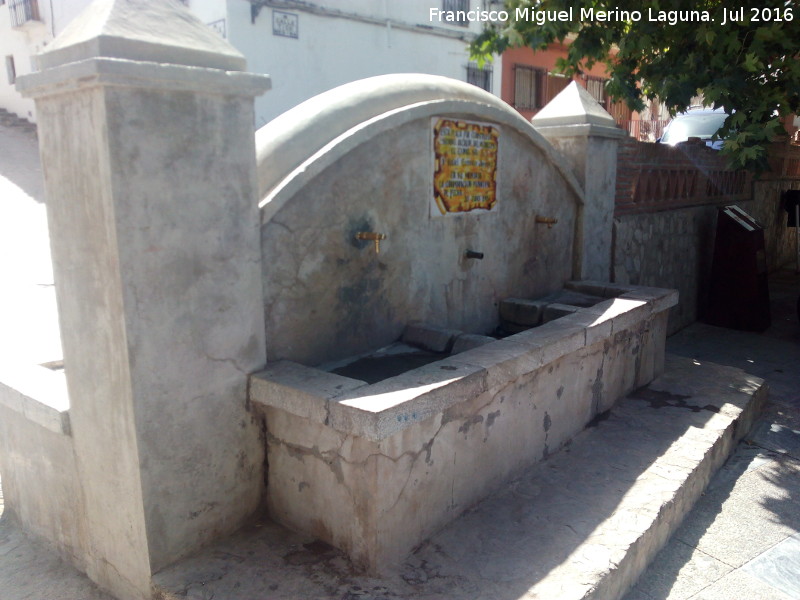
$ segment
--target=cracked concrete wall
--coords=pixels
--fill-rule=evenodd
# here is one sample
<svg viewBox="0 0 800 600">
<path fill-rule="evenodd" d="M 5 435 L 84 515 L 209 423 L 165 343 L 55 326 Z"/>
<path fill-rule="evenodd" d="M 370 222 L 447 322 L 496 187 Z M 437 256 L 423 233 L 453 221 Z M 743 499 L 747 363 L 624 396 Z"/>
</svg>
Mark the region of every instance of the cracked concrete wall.
<svg viewBox="0 0 800 600">
<path fill-rule="evenodd" d="M 70 440 L 47 440 L 32 461 L 60 465 L 76 474 L 75 486 L 64 490 L 46 469 L 46 488 L 54 497 L 39 496 L 41 524 L 66 505 L 75 510 L 57 512 L 64 531 L 78 530 L 80 544 L 54 526 L 50 535 L 94 581 L 123 600 L 151 598 L 151 573 L 238 527 L 259 505 L 263 490 L 263 443 L 261 426 L 247 406 L 247 375 L 264 366 L 265 354 L 252 99 L 270 87 L 268 77 L 244 73 L 245 58 L 179 5 L 158 0 L 114 0 L 92 4 L 39 56 L 41 70 L 18 79 L 18 90 L 36 99 L 55 284 L 69 404 Z M 32 498 L 30 488 L 16 499 Z"/>
<path fill-rule="evenodd" d="M 609 280 L 611 268 L 611 257 L 612 229 L 617 162 L 617 139 L 594 135 L 560 137 L 548 134 L 546 128 L 540 130 L 554 146 L 558 150 L 571 161 L 572 167 L 578 181 L 585 189 L 586 204 L 583 208 L 581 232 L 575 242 L 580 258 L 580 279 L 588 279 L 602 281 Z"/>
<path fill-rule="evenodd" d="M 270 471 L 268 499 L 271 516 L 291 527 L 312 534 L 346 551 L 357 566 L 379 573 L 401 559 L 428 536 L 521 471 L 564 446 L 593 419 L 608 410 L 619 397 L 651 381 L 663 369 L 666 311 L 662 311 L 599 341 L 513 379 L 494 378 L 492 387 L 379 441 L 371 441 L 273 407 L 265 407 Z"/>
<path fill-rule="evenodd" d="M 73 514 L 59 513 L 65 529 L 80 526 L 81 544 L 66 549 L 72 560 L 102 587 L 125 599 L 150 598 L 152 572 L 235 529 L 256 510 L 262 497 L 264 444 L 260 424 L 246 406 L 247 376 L 265 362 L 252 97 L 265 87 L 259 76 L 143 61 L 90 59 L 38 72 L 25 80 L 37 101 L 41 155 L 48 197 L 47 208 L 72 428 L 72 446 L 79 491 Z M 35 460 L 61 460 L 47 455 L 63 449 L 50 443 Z M 42 500 L 56 508 L 66 500 L 56 496 Z M 62 536 L 55 527 L 48 539 L 61 545 Z"/>
<path fill-rule="evenodd" d="M 83 558 L 87 549 L 86 523 L 76 465 L 72 438 L 46 429 L 19 412 L 0 405 L 0 472 L 2 476 L 2 492 L 5 503 L 3 518 L 16 518 L 28 533 L 52 542 L 63 554 L 68 555 L 85 571 L 86 566 Z"/>
<path fill-rule="evenodd" d="M 151 565 L 156 570 L 210 540 L 219 531 L 230 531 L 257 507 L 262 492 L 263 448 L 258 424 L 245 406 L 247 374 L 263 365 L 265 344 L 261 317 L 257 212 L 251 201 L 255 196 L 253 143 L 242 143 L 252 139 L 252 99 L 245 97 L 205 96 L 183 91 L 169 92 L 112 88 L 105 93 L 109 127 L 109 151 L 115 166 L 111 181 L 117 195 L 137 200 L 115 205 L 127 348 L 132 360 L 131 376 L 137 397 L 135 409 L 138 448 Z M 158 131 L 173 132 L 154 144 Z M 211 194 L 215 202 L 198 202 Z M 142 175 L 146 173 L 148 188 L 142 186 Z"/>
<path fill-rule="evenodd" d="M 429 216 L 433 182 L 432 125 L 430 117 L 413 121 L 359 145 L 311 180 L 262 226 L 263 270 L 269 360 L 288 359 L 310 366 L 377 348 L 398 339 L 407 323 L 420 320 L 473 333 L 488 333 L 497 326 L 497 305 L 504 297 L 532 297 L 558 290 L 572 275 L 572 251 L 576 212 L 575 193 L 543 152 L 510 127 L 499 125 L 500 137 L 497 206 L 491 213 L 470 213 L 447 217 Z M 373 231 L 387 234 L 377 255 L 371 242 L 355 242 L 357 231 Z M 559 219 L 553 228 L 535 223 L 536 214 Z M 467 249 L 485 253 L 482 260 L 463 258 Z"/>
<path fill-rule="evenodd" d="M 115 268 L 118 264 L 109 171 L 106 159 L 106 125 L 98 128 L 97 123 L 106 123 L 104 90 L 98 87 L 45 98 L 37 98 L 40 150 L 47 193 L 47 208 L 60 326 L 70 404 L 70 413 L 76 469 L 80 486 L 81 514 L 85 515 L 85 553 L 76 564 L 84 565 L 90 578 L 120 596 L 133 598 L 149 585 L 149 569 L 136 444 L 126 355 L 115 350 L 125 347 L 122 296 Z M 91 164 L 91 177 L 86 171 Z"/>
</svg>

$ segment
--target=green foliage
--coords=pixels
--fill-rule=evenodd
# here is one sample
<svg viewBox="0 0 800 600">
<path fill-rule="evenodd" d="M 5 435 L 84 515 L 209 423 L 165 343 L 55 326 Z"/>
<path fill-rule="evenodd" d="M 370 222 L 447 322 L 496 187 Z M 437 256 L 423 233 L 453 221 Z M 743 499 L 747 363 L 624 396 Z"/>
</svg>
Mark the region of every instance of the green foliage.
<svg viewBox="0 0 800 600">
<path fill-rule="evenodd" d="M 505 0 L 510 19 L 506 23 L 490 25 L 471 45 L 473 58 L 483 60 L 510 47 L 527 46 L 539 51 L 555 41 L 571 40 L 566 58 L 559 61 L 558 69 L 569 75 L 579 73 L 597 63 L 605 63 L 609 80 L 607 91 L 614 98 L 624 100 L 633 110 L 642 110 L 645 99 L 659 98 L 673 114 L 687 109 L 693 97 L 703 94 L 706 104 L 724 108 L 730 115 L 718 136 L 729 140 L 724 149 L 735 166 L 762 171 L 766 166 L 766 145 L 783 132 L 779 117 L 800 112 L 800 9 L 793 0 L 744 0 L 736 4 L 722 0 L 655 0 L 645 3 L 634 0 L 587 0 L 577 3 L 567 0 Z M 535 11 L 572 11 L 572 21 L 516 19 L 517 8 Z M 710 21 L 685 20 L 670 11 L 706 11 Z M 624 17 L 603 21 L 597 18 L 597 11 L 608 11 Z M 639 11 L 641 19 L 625 19 L 622 11 Z M 581 9 L 593 9 L 592 20 Z"/>
</svg>

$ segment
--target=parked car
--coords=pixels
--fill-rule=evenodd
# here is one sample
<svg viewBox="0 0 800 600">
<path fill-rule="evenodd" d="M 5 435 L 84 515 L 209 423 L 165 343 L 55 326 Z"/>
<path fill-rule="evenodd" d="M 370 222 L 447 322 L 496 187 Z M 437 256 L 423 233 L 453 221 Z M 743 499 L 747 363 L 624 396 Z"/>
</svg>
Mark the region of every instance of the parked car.
<svg viewBox="0 0 800 600">
<path fill-rule="evenodd" d="M 720 129 L 728 115 L 723 109 L 697 108 L 679 114 L 668 123 L 661 137 L 658 142 L 673 146 L 678 143 L 687 141 L 691 136 L 705 141 L 706 145 L 714 149 L 722 149 L 723 140 L 711 140 L 715 133 Z"/>
</svg>

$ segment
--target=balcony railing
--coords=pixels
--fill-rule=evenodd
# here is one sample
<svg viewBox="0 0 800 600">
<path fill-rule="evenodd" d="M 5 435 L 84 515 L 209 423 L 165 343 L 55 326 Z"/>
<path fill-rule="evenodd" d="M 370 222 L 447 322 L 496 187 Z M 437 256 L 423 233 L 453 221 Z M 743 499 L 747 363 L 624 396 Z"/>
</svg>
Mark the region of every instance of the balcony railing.
<svg viewBox="0 0 800 600">
<path fill-rule="evenodd" d="M 20 27 L 30 21 L 41 21 L 39 9 L 38 0 L 10 0 L 8 6 L 10 13 L 12 27 Z"/>
<path fill-rule="evenodd" d="M 630 136 L 639 141 L 652 142 L 661 137 L 664 129 L 669 120 L 624 120 L 619 122 L 621 127 L 629 132 Z"/>
</svg>

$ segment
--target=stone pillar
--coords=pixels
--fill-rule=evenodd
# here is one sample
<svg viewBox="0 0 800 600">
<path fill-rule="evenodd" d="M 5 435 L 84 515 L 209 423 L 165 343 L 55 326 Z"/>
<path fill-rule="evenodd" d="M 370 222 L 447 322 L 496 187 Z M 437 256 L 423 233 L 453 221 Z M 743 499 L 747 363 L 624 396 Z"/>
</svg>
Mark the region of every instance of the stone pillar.
<svg viewBox="0 0 800 600">
<path fill-rule="evenodd" d="M 585 202 L 580 218 L 582 222 L 575 245 L 577 263 L 575 271 L 583 279 L 609 281 L 611 273 L 612 233 L 616 186 L 617 148 L 619 139 L 627 134 L 616 126 L 614 120 L 586 90 L 576 82 L 572 82 L 538 113 L 531 121 L 536 130 L 567 158 L 585 192 Z"/>
<path fill-rule="evenodd" d="M 263 439 L 246 403 L 246 376 L 264 365 L 265 354 L 255 162 L 253 98 L 269 88 L 268 77 L 244 73 L 245 58 L 173 0 L 98 0 L 70 24 L 40 57 L 40 72 L 19 78 L 18 89 L 36 100 L 41 152 L 47 191 L 47 206 L 76 461 L 83 498 L 85 536 L 85 555 L 74 558 L 90 577 L 122 599 L 150 598 L 151 573 L 220 535 L 234 530 L 259 505 L 263 484 Z"/>
</svg>

